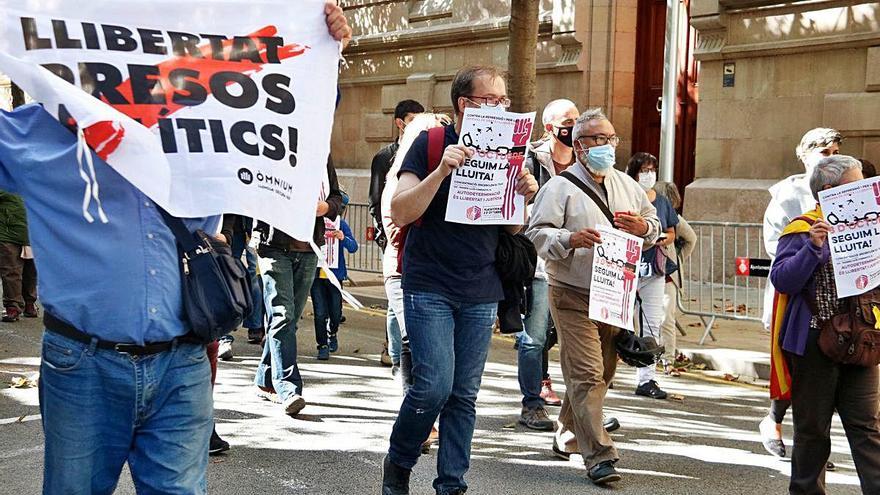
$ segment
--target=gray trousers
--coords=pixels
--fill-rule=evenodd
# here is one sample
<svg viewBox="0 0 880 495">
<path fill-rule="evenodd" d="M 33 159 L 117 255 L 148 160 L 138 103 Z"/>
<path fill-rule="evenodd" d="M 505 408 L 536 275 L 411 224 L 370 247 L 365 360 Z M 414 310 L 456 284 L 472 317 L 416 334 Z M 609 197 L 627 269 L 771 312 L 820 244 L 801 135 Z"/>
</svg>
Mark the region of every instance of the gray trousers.
<svg viewBox="0 0 880 495">
<path fill-rule="evenodd" d="M 833 413 L 837 411 L 841 419 L 860 480 L 862 492 L 866 494 L 880 494 L 880 415 L 878 401 L 880 397 L 880 366 L 864 367 L 835 364 L 822 353 L 817 344 L 818 332 L 810 330 L 804 356 L 788 355 L 792 380 L 792 405 L 794 428 L 794 445 L 792 457 L 792 472 L 789 490 L 791 494 L 825 494 L 825 466 L 831 450 L 830 432 Z"/>
</svg>

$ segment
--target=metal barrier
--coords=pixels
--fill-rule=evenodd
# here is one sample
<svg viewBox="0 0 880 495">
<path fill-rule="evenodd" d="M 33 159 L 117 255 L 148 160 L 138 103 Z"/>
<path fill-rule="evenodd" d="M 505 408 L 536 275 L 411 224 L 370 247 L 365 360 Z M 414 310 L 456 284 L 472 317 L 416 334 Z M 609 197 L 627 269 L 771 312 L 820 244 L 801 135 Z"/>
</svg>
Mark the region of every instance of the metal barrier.
<svg viewBox="0 0 880 495">
<path fill-rule="evenodd" d="M 346 265 L 348 270 L 376 273 L 382 273 L 382 252 L 372 238 L 373 221 L 367 204 L 359 203 L 348 203 L 344 216 L 351 229 L 353 234 L 359 245 L 358 251 L 352 254 L 346 252 Z"/>
<path fill-rule="evenodd" d="M 694 221 L 689 223 L 697 233 L 697 243 L 691 256 L 679 264 L 682 268 L 682 286 L 679 291 L 678 308 L 684 314 L 699 316 L 706 328 L 699 343 L 703 345 L 707 338 L 717 341 L 712 331 L 717 319 L 749 321 L 761 321 L 764 309 L 764 295 L 767 279 L 736 275 L 735 259 L 739 257 L 752 258 L 766 258 L 761 224 Z"/>
</svg>

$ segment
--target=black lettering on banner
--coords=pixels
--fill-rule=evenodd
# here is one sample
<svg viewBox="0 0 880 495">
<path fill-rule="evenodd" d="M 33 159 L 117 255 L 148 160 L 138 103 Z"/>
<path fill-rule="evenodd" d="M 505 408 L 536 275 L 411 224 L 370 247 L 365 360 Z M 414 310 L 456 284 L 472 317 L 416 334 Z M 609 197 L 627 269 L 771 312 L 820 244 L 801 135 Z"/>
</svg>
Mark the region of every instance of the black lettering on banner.
<svg viewBox="0 0 880 495">
<path fill-rule="evenodd" d="M 211 48 L 211 58 L 214 60 L 224 60 L 224 55 L 223 42 L 229 39 L 225 36 L 208 34 L 201 34 L 201 37 L 208 40 Z"/>
<path fill-rule="evenodd" d="M 48 49 L 52 48 L 52 44 L 50 38 L 41 38 L 38 33 L 35 18 L 23 17 L 20 20 L 21 22 L 23 37 L 26 50 Z"/>
<path fill-rule="evenodd" d="M 61 64 L 51 63 L 49 64 L 43 64 L 42 66 L 57 76 L 61 78 L 71 84 L 75 84 L 75 76 L 73 71 L 68 66 Z"/>
<path fill-rule="evenodd" d="M 206 129 L 206 122 L 200 119 L 178 118 L 176 121 L 177 128 L 185 131 L 187 139 L 188 151 L 191 152 L 200 153 L 204 151 L 202 144 L 201 131 Z"/>
<path fill-rule="evenodd" d="M 205 102 L 208 95 L 207 90 L 198 82 L 199 72 L 193 69 L 185 68 L 173 69 L 169 74 L 169 80 L 174 88 L 178 90 L 173 93 L 172 98 L 173 103 L 186 106 L 196 106 Z"/>
<path fill-rule="evenodd" d="M 203 59 L 204 57 L 201 51 L 198 47 L 200 41 L 200 37 L 193 34 L 181 32 L 169 31 L 168 34 L 172 44 L 172 50 L 174 55 L 180 57 L 189 56 L 196 58 Z"/>
<path fill-rule="evenodd" d="M 160 135 L 163 147 L 163 151 L 166 153 L 177 153 L 178 149 L 177 147 L 173 121 L 169 119 L 158 119 L 158 126 L 160 131 Z"/>
<path fill-rule="evenodd" d="M 225 131 L 223 127 L 223 122 L 220 120 L 209 120 L 208 122 L 210 127 L 214 151 L 220 153 L 228 153 L 228 148 L 226 140 Z"/>
<path fill-rule="evenodd" d="M 129 64 L 128 69 L 132 92 L 132 99 L 134 104 L 166 104 L 165 92 L 162 89 L 160 78 L 160 68 L 154 65 L 139 65 Z"/>
<path fill-rule="evenodd" d="M 266 103 L 266 109 L 282 115 L 290 114 L 295 110 L 296 106 L 294 97 L 289 89 L 291 81 L 291 78 L 283 74 L 272 73 L 266 75 L 262 81 L 263 88 L 269 97 Z"/>
<path fill-rule="evenodd" d="M 84 38 L 86 44 L 86 48 L 94 50 L 100 49 L 99 39 L 96 26 L 92 23 L 82 23 Z"/>
<path fill-rule="evenodd" d="M 143 52 L 147 54 L 167 55 L 168 51 L 164 44 L 165 41 L 161 31 L 153 29 L 139 28 L 137 30 L 140 36 Z"/>
<path fill-rule="evenodd" d="M 91 93 L 94 97 L 99 99 L 103 96 L 107 102 L 113 105 L 122 105 L 130 103 L 124 97 L 116 88 L 122 83 L 122 74 L 115 66 L 103 63 L 80 63 L 79 66 L 81 86 L 84 91 Z"/>
<path fill-rule="evenodd" d="M 262 59 L 259 52 L 257 45 L 251 37 L 241 36 L 237 36 L 233 38 L 232 47 L 229 56 L 229 61 L 238 62 L 242 60 L 249 60 L 256 63 L 262 63 Z"/>
<path fill-rule="evenodd" d="M 82 49 L 82 41 L 77 39 L 70 38 L 65 21 L 60 20 L 51 20 L 55 39 L 57 49 Z"/>
<path fill-rule="evenodd" d="M 280 126 L 269 124 L 261 128 L 260 135 L 264 143 L 262 154 L 266 157 L 273 160 L 279 161 L 283 159 L 285 155 L 285 148 L 284 144 L 280 138 L 283 130 Z"/>
<path fill-rule="evenodd" d="M 261 37 L 258 38 L 265 47 L 266 58 L 266 62 L 272 64 L 279 64 L 281 62 L 278 56 L 278 49 L 284 45 L 283 37 Z"/>
<path fill-rule="evenodd" d="M 135 51 L 137 48 L 137 43 L 133 37 L 133 32 L 127 28 L 121 26 L 107 25 L 102 25 L 107 50 L 114 51 Z"/>
<path fill-rule="evenodd" d="M 245 132 L 256 135 L 255 123 L 244 121 L 234 123 L 230 130 L 230 136 L 233 146 L 241 152 L 251 156 L 259 156 L 260 153 L 258 145 L 247 142 L 244 137 Z"/>
<path fill-rule="evenodd" d="M 219 102 L 231 108 L 242 109 L 253 107 L 257 103 L 259 96 L 258 89 L 255 82 L 248 75 L 236 72 L 227 71 L 217 73 L 211 77 L 209 84 L 212 92 Z M 240 96 L 234 96 L 229 90 L 231 83 L 238 83 L 242 90 Z"/>
<path fill-rule="evenodd" d="M 297 159 L 296 154 L 298 150 L 298 129 L 292 127 L 288 127 L 289 143 L 289 153 L 290 151 L 289 162 L 292 167 L 296 167 L 297 163 Z"/>
</svg>

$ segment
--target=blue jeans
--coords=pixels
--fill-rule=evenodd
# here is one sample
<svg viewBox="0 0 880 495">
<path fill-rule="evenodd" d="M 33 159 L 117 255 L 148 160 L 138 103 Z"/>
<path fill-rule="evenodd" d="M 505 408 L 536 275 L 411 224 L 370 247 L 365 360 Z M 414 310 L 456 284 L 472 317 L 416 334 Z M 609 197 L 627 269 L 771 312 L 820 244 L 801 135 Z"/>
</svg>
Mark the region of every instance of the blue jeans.
<svg viewBox="0 0 880 495">
<path fill-rule="evenodd" d="M 544 400 L 540 397 L 543 375 L 543 358 L 550 318 L 548 284 L 546 280 L 537 278 L 532 281 L 530 314 L 524 321 L 524 330 L 521 337 L 518 352 L 518 377 L 521 392 L 523 396 L 522 403 L 524 407 L 531 408 L 544 406 Z"/>
<path fill-rule="evenodd" d="M 262 289 L 262 283 L 257 273 L 257 255 L 254 249 L 247 246 L 244 234 L 235 232 L 232 242 L 232 256 L 239 260 L 244 253 L 246 261 L 246 266 L 252 287 L 252 296 L 254 304 L 253 310 L 245 319 L 243 323 L 243 327 L 249 329 L 258 329 L 264 327 L 264 307 Z"/>
<path fill-rule="evenodd" d="M 261 248 L 260 256 L 271 264 L 271 268 L 264 274 L 265 298 L 267 307 L 271 309 L 268 329 L 261 359 L 255 378 L 255 384 L 262 388 L 274 388 L 282 401 L 294 395 L 301 395 L 303 384 L 297 363 L 297 344 L 296 335 L 297 325 L 309 295 L 317 264 L 317 256 L 311 252 L 297 252 L 268 247 Z"/>
<path fill-rule="evenodd" d="M 124 464 L 128 462 L 134 484 L 139 494 L 206 494 L 206 475 L 209 441 L 213 425 L 213 408 L 210 365 L 203 345 L 177 343 L 171 350 L 152 355 L 136 357 L 110 350 L 97 349 L 95 339 L 90 346 L 47 331 L 43 336 L 39 386 L 39 397 L 45 441 L 43 494 L 77 493 L 110 494 L 114 491 Z"/>
<path fill-rule="evenodd" d="M 311 294 L 313 305 L 315 332 L 317 347 L 328 346 L 328 335 L 334 336 L 338 333 L 342 312 L 342 293 L 331 283 L 329 279 L 316 277 L 311 288 Z"/>
<path fill-rule="evenodd" d="M 404 291 L 404 315 L 412 353 L 414 385 L 407 391 L 391 435 L 389 453 L 390 460 L 396 465 L 410 469 L 416 464 L 422 444 L 428 437 L 434 422 L 438 415 L 440 436 L 437 463 L 438 475 L 433 484 L 437 494 L 468 487 L 463 478 L 469 467 L 471 444 L 476 416 L 475 404 L 492 334 L 492 327 L 497 311 L 497 303 L 471 303 L 454 301 L 440 294 Z"/>
</svg>

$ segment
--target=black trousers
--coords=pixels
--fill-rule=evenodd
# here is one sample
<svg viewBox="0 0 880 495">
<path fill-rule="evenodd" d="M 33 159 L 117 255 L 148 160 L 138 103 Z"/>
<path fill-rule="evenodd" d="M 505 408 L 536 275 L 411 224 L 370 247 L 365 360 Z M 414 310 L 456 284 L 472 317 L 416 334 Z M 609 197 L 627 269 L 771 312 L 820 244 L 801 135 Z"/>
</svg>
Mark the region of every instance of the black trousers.
<svg viewBox="0 0 880 495">
<path fill-rule="evenodd" d="M 792 405 L 794 428 L 794 441 L 790 494 L 825 494 L 825 466 L 831 450 L 830 429 L 833 415 L 836 410 L 841 419 L 860 480 L 862 492 L 866 494 L 880 494 L 880 417 L 878 401 L 880 397 L 880 367 L 863 367 L 837 364 L 828 359 L 820 350 L 817 343 L 818 331 L 810 330 L 804 356 L 788 355 L 792 380 Z"/>
</svg>

